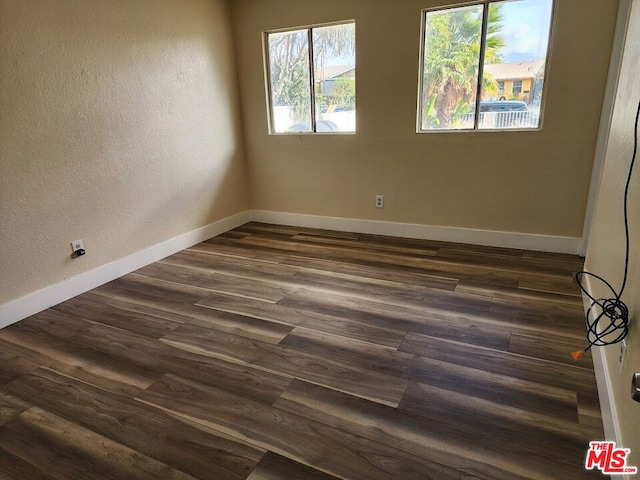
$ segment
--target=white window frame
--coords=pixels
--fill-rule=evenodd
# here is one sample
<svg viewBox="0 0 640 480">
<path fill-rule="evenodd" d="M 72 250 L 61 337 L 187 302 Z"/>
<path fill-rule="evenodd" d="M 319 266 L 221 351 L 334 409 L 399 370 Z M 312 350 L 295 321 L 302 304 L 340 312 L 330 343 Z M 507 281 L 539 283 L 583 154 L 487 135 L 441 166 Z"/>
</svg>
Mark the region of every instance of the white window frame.
<svg viewBox="0 0 640 480">
<path fill-rule="evenodd" d="M 546 101 L 546 95 L 544 95 L 540 107 L 538 128 L 509 128 L 499 129 L 477 128 L 480 116 L 480 101 L 476 101 L 474 127 L 467 129 L 422 129 L 422 113 L 424 105 L 423 93 L 424 83 L 424 59 L 426 43 L 426 21 L 428 12 L 438 12 L 456 8 L 479 5 L 483 6 L 483 16 L 478 74 L 477 99 L 481 99 L 482 80 L 484 72 L 485 49 L 487 30 L 489 4 L 494 3 L 508 2 L 510 0 L 482 0 L 465 3 L 457 3 L 423 9 L 421 13 L 420 42 L 418 77 L 418 90 L 416 124 L 416 133 L 423 134 L 477 133 L 496 132 L 535 132 L 543 130 L 544 109 Z M 548 37 L 548 42 L 545 63 L 545 72 L 544 77 L 548 78 L 553 36 L 556 14 L 557 0 L 552 0 L 551 14 Z"/>
<path fill-rule="evenodd" d="M 313 44 L 313 28 L 319 28 L 352 24 L 355 28 L 356 23 L 355 19 L 346 20 L 280 29 L 270 30 L 263 32 L 263 55 L 268 121 L 268 129 L 270 135 L 355 135 L 357 131 L 357 125 L 355 131 L 341 131 L 317 132 L 316 108 L 315 75 Z M 293 32 L 307 30 L 307 35 L 309 50 L 309 66 L 311 126 L 311 131 L 307 132 L 275 132 L 274 110 L 272 101 L 271 77 L 269 43 L 269 34 Z M 356 94 L 356 105 L 357 103 L 357 92 Z M 356 68 L 356 78 L 357 76 L 357 66 Z"/>
<path fill-rule="evenodd" d="M 523 93 L 523 80 L 521 79 L 517 79 L 512 81 L 512 92 L 513 94 L 517 93 L 519 94 Z M 516 82 L 518 82 L 518 90 L 516 90 Z"/>
</svg>

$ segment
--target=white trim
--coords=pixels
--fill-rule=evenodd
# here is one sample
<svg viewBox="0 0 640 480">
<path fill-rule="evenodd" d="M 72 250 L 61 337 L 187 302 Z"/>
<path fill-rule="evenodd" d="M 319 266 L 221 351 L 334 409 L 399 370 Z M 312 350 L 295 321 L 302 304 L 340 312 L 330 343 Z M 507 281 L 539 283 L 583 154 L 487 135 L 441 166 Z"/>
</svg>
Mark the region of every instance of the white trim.
<svg viewBox="0 0 640 480">
<path fill-rule="evenodd" d="M 618 447 L 624 446 L 620 429 L 619 419 L 616 408 L 609 374 L 610 370 L 607 360 L 600 347 L 592 347 L 591 351 L 594 367 L 604 431 L 606 441 L 614 441 Z M 629 475 L 624 474 L 622 475 L 616 475 L 615 479 L 624 480 L 632 480 Z"/>
<path fill-rule="evenodd" d="M 623 445 L 620 425 L 611 383 L 610 376 L 611 369 L 608 363 L 607 358 L 602 349 L 604 347 L 592 347 L 590 350 L 592 356 L 595 374 L 605 439 L 608 441 L 615 441 L 617 446 Z M 583 279 L 585 288 L 590 292 L 592 292 L 591 284 L 589 276 L 584 276 Z M 585 312 L 588 311 L 591 301 L 584 293 L 583 295 L 583 301 Z M 630 480 L 628 475 L 615 476 L 621 480 Z M 595 441 L 601 439 L 592 439 Z"/>
<path fill-rule="evenodd" d="M 595 213 L 610 133 L 615 100 L 617 94 L 620 71 L 622 64 L 623 51 L 626 41 L 628 26 L 631 14 L 632 0 L 620 0 L 616 27 L 606 87 L 595 152 L 589 193 L 583 228 L 583 233 L 579 251 L 580 256 L 586 255 L 590 233 Z"/>
<path fill-rule="evenodd" d="M 78 275 L 0 306 L 0 329 L 152 263 L 187 248 L 253 220 L 260 222 L 391 236 L 423 239 L 551 252 L 576 254 L 581 239 L 576 238 L 448 227 L 319 216 L 259 210 L 247 210 L 209 225 L 178 236 L 144 250 Z"/>
<path fill-rule="evenodd" d="M 617 413 L 611 387 L 610 372 L 606 356 L 603 354 L 602 347 L 593 347 L 590 349 L 592 356 L 596 380 L 605 436 L 605 440 L 614 441 L 621 446 L 621 437 L 620 433 Z M 584 275 L 582 280 L 587 291 L 592 292 L 591 277 Z M 587 312 L 591 304 L 591 300 L 583 292 L 583 301 L 585 312 Z M 594 317 L 589 320 L 595 320 Z"/>
<path fill-rule="evenodd" d="M 211 224 L 173 238 L 110 263 L 101 266 L 45 288 L 6 304 L 0 305 L 0 329 L 5 327 L 92 289 L 189 247 L 244 224 L 251 220 L 251 211 L 244 211 Z"/>
<path fill-rule="evenodd" d="M 260 210 L 254 210 L 252 216 L 253 221 L 278 224 L 314 228 L 401 237 L 423 239 L 480 245 L 559 253 L 577 254 L 580 243 L 580 238 L 543 235 L 450 227 L 376 221 L 289 213 Z"/>
<path fill-rule="evenodd" d="M 600 347 L 592 347 L 591 350 L 595 373 L 601 412 L 605 436 L 606 441 L 615 441 L 617 445 L 622 445 L 617 412 L 612 393 L 608 362 Z"/>
</svg>

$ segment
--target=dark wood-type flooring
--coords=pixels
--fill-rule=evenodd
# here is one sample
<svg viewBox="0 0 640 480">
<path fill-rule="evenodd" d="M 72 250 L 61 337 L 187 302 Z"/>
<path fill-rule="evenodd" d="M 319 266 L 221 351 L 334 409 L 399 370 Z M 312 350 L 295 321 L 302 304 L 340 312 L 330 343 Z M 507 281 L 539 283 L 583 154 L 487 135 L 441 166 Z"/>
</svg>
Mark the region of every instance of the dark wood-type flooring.
<svg viewBox="0 0 640 480">
<path fill-rule="evenodd" d="M 568 353 L 584 346 L 583 306 L 572 274 L 583 266 L 579 257 L 250 223 L 151 265 L 0 331 L 0 479 L 28 479 L 401 480 L 408 479 L 563 480 L 601 477 L 583 469 L 588 442 L 604 438 L 591 358 L 573 362 Z"/>
</svg>

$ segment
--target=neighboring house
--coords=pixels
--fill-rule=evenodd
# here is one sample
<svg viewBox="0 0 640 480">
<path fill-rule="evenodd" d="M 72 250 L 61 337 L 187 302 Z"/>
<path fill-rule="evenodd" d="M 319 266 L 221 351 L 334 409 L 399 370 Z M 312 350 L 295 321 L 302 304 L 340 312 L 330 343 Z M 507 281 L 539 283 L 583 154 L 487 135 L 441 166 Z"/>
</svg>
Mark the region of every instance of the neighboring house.
<svg viewBox="0 0 640 480">
<path fill-rule="evenodd" d="M 324 66 L 316 69 L 316 76 L 315 81 L 319 84 L 320 88 L 319 93 L 326 96 L 332 96 L 336 82 L 340 79 L 348 79 L 355 80 L 355 65 L 338 65 L 336 66 Z"/>
<path fill-rule="evenodd" d="M 353 102 L 336 98 L 335 88 L 338 81 L 344 79 L 355 81 L 355 65 L 320 66 L 314 70 L 316 94 L 325 97 L 318 105 L 316 120 L 323 123 L 318 125 L 319 131 L 337 131 L 354 132 L 356 128 L 355 106 Z M 273 108 L 274 124 L 278 126 L 280 132 L 309 131 L 309 121 L 298 119 L 292 106 L 278 106 Z"/>
<path fill-rule="evenodd" d="M 492 95 L 493 99 L 499 99 L 503 97 L 508 100 L 512 99 L 524 101 L 530 104 L 535 104 L 541 92 L 541 87 L 544 74 L 544 70 L 545 64 L 543 60 L 537 61 L 494 64 L 486 64 L 483 70 L 487 73 L 498 83 L 499 93 Z"/>
</svg>

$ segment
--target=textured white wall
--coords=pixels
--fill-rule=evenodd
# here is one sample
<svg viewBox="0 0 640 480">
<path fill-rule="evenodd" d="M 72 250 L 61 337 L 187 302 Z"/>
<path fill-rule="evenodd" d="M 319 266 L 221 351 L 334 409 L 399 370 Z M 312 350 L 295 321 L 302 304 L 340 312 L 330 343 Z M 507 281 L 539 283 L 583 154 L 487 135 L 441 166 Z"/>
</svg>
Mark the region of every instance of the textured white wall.
<svg viewBox="0 0 640 480">
<path fill-rule="evenodd" d="M 633 123 L 640 96 L 640 62 L 640 1 L 634 0 L 627 35 L 604 167 L 586 261 L 586 269 L 605 278 L 618 290 L 621 285 L 624 268 L 624 254 L 623 195 L 633 148 Z M 636 163 L 629 194 L 629 211 L 631 244 L 628 280 L 622 299 L 630 309 L 631 326 L 628 340 L 625 367 L 619 374 L 617 364 L 619 345 L 602 347 L 608 363 L 614 401 L 618 417 L 618 422 L 624 447 L 632 449 L 628 464 L 640 468 L 640 404 L 631 400 L 630 393 L 632 372 L 640 372 L 640 167 L 640 158 Z M 592 284 L 595 298 L 611 298 L 610 292 L 595 280 Z"/>
<path fill-rule="evenodd" d="M 7 302 L 248 208 L 249 202 L 240 126 L 229 4 L 226 0 L 38 0 L 0 0 L 0 304 Z M 83 238 L 88 254 L 80 259 L 71 260 L 70 240 Z"/>
</svg>

